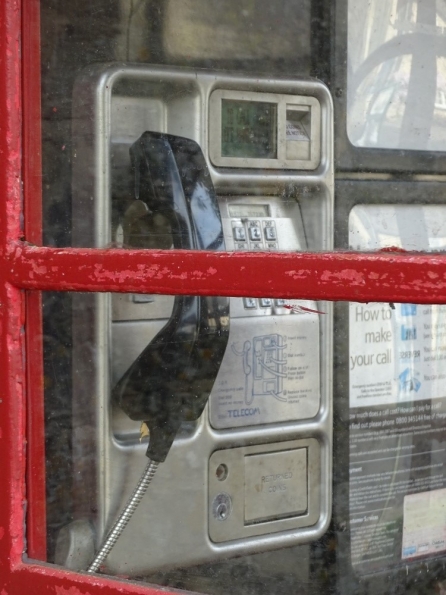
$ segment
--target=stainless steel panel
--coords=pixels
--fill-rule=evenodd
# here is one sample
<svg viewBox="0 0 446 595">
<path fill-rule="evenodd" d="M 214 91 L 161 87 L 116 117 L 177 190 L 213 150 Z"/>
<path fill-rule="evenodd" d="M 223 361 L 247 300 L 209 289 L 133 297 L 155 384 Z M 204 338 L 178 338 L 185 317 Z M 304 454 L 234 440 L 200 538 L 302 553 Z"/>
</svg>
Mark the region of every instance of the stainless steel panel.
<svg viewBox="0 0 446 595">
<path fill-rule="evenodd" d="M 332 116 L 330 95 L 321 83 L 311 80 L 275 79 L 201 70 L 126 65 L 106 68 L 98 66 L 79 79 L 74 90 L 74 111 L 73 245 L 104 247 L 116 241 L 119 231 L 111 226 L 111 191 L 116 198 L 129 196 L 126 181 L 130 175 L 129 146 L 146 128 L 193 138 L 203 147 L 219 198 L 227 249 L 235 249 L 231 220 L 228 204 L 269 204 L 271 216 L 258 218 L 262 231 L 267 222 L 275 221 L 278 250 L 324 250 L 332 248 L 333 202 Z M 315 402 L 308 411 L 269 396 L 255 398 L 274 400 L 272 412 L 267 411 L 262 425 L 214 429 L 209 422 L 209 406 L 196 424 L 185 424 L 139 507 L 107 561 L 107 570 L 133 576 L 156 570 L 305 543 L 322 535 L 329 525 L 331 505 L 332 412 L 331 408 L 332 324 L 330 303 L 304 302 L 310 308 L 325 311 L 325 315 L 293 315 L 278 302 L 261 308 L 258 298 L 253 312 L 244 308 L 243 300 L 235 297 L 231 301 L 231 343 L 285 333 L 277 328 L 279 321 L 301 353 L 313 354 L 306 382 Z M 76 514 L 94 520 L 98 544 L 130 494 L 144 467 L 146 444 L 139 442 L 139 425 L 111 407 L 109 396 L 113 382 L 170 316 L 168 299 L 157 295 L 154 302 L 134 301 L 132 297 L 103 295 L 79 297 L 79 321 L 75 324 L 73 418 L 75 449 Z M 321 109 L 320 147 L 321 157 L 318 167 L 311 171 L 214 167 L 206 154 L 209 143 L 209 99 L 216 89 L 315 97 Z M 244 504 L 240 512 L 243 532 L 236 537 L 233 530 L 215 540 L 210 539 L 213 478 L 209 472 L 209 460 L 216 451 L 229 454 L 246 447 L 263 452 L 285 449 L 284 441 L 308 451 L 309 512 L 289 519 L 280 519 L 244 526 Z M 266 330 L 251 333 L 248 339 L 242 328 L 260 326 Z M 96 494 L 95 515 L 91 515 L 91 494 Z M 269 297 L 270 280 L 265 278 L 265 298 Z M 307 339 L 297 339 L 301 325 Z M 243 458 L 234 455 L 239 462 L 243 478 Z M 241 367 L 240 359 L 225 365 Z M 244 501 L 243 483 L 233 487 L 240 490 Z M 262 235 L 263 249 L 271 249 Z M 84 325 L 87 310 L 91 324 Z M 227 521 L 238 518 L 233 512 Z M 88 503 L 81 499 L 88 492 Z M 152 321 L 141 323 L 148 315 Z"/>
</svg>

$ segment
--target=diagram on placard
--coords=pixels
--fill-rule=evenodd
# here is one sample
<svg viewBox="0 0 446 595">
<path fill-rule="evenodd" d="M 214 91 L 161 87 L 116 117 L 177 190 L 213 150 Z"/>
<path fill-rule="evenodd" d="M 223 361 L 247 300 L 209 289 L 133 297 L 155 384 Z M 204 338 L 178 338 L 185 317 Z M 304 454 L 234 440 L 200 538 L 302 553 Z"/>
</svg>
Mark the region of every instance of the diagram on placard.
<svg viewBox="0 0 446 595">
<path fill-rule="evenodd" d="M 241 351 L 237 349 L 234 343 L 230 346 L 233 353 L 243 358 L 243 369 L 245 377 L 245 393 L 244 398 L 246 405 L 250 405 L 256 396 L 272 396 L 276 399 L 283 402 L 287 402 L 287 398 L 283 395 L 283 379 L 287 378 L 286 363 L 284 356 L 284 351 L 287 346 L 284 342 L 281 334 L 270 334 L 261 336 L 254 337 L 252 341 L 246 340 Z"/>
</svg>

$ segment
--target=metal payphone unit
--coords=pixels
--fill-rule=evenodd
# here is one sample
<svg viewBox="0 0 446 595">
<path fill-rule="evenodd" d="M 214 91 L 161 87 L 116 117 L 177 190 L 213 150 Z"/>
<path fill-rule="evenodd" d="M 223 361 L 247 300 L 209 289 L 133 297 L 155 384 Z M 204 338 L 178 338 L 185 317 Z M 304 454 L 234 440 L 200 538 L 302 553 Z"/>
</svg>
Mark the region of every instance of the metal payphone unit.
<svg viewBox="0 0 446 595">
<path fill-rule="evenodd" d="M 332 412 L 331 398 L 332 320 L 330 304 L 269 299 L 269 281 L 265 279 L 265 298 L 230 298 L 230 316 L 221 323 L 229 328 L 226 350 L 204 411 L 198 420 L 183 423 L 147 494 L 106 562 L 108 570 L 135 576 L 162 568 L 194 564 L 219 558 L 275 549 L 316 539 L 328 528 L 331 504 Z M 327 89 L 318 81 L 248 77 L 218 72 L 160 67 L 114 67 L 91 70 L 75 86 L 73 212 L 75 245 L 103 247 L 109 245 L 170 249 L 174 233 L 162 213 L 146 207 L 131 191 L 136 169 L 129 152 L 147 131 L 194 140 L 201 148 L 206 162 L 201 175 L 209 176 L 215 192 L 226 250 L 275 251 L 327 250 L 332 248 L 333 173 L 331 100 Z M 93 520 L 97 548 L 142 473 L 147 444 L 141 443 L 139 419 L 132 421 L 110 397 L 116 385 L 169 321 L 175 301 L 172 296 L 121 294 L 74 297 L 74 427 L 77 518 Z M 89 563 L 78 552 L 57 560 L 76 569 Z M 91 316 L 90 328 L 76 324 L 76 316 Z M 77 539 L 74 525 L 63 539 Z"/>
</svg>

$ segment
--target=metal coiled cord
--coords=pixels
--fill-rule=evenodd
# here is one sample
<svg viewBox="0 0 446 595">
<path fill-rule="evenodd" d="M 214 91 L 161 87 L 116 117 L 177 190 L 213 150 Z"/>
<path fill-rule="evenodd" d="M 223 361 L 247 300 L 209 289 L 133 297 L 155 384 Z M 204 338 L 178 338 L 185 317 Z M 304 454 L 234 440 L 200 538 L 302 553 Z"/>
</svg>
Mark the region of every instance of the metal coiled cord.
<svg viewBox="0 0 446 595">
<path fill-rule="evenodd" d="M 150 460 L 138 484 L 112 528 L 107 538 L 87 570 L 88 573 L 93 573 L 97 571 L 112 549 L 128 523 L 148 488 L 158 467 L 158 462 Z"/>
</svg>

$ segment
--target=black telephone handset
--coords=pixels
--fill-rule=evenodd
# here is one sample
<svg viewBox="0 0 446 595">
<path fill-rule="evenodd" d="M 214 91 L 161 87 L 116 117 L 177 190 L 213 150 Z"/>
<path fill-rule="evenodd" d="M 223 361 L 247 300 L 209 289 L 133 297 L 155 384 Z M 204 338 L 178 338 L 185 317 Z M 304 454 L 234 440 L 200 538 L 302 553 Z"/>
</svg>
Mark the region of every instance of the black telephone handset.
<svg viewBox="0 0 446 595">
<path fill-rule="evenodd" d="M 199 419 L 211 391 L 223 358 L 229 335 L 229 297 L 176 296 L 171 318 L 130 367 L 113 389 L 113 398 L 131 419 L 146 422 L 151 433 L 147 456 L 154 461 L 164 461 L 181 423 Z M 151 213 L 162 213 L 170 222 L 174 249 L 225 250 L 222 224 L 214 189 L 204 157 L 198 144 L 190 139 L 159 133 L 146 132 L 131 146 L 130 153 L 135 176 L 135 198 L 143 201 Z"/>
</svg>

